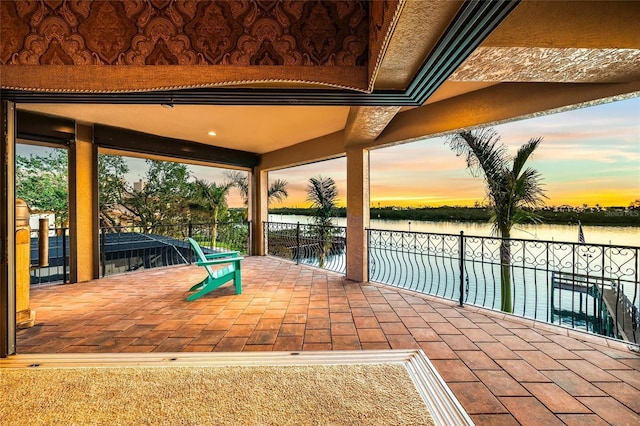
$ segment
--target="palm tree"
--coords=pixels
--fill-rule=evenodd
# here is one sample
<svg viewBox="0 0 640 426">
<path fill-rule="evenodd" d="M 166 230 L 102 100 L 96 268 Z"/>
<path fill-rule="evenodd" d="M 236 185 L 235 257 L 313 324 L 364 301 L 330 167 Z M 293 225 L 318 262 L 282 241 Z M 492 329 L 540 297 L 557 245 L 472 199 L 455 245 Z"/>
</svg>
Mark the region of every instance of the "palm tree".
<svg viewBox="0 0 640 426">
<path fill-rule="evenodd" d="M 542 177 L 538 171 L 532 168 L 524 168 L 526 162 L 540 144 L 543 138 L 533 138 L 520 147 L 513 159 L 508 155 L 506 146 L 500 143 L 500 137 L 496 131 L 490 128 L 476 131 L 461 131 L 449 137 L 447 142 L 457 155 L 466 157 L 467 166 L 474 176 L 484 175 L 489 204 L 493 211 L 491 220 L 495 234 L 502 238 L 500 247 L 501 267 L 501 310 L 509 313 L 513 311 L 513 300 L 510 275 L 511 253 L 509 241 L 512 225 L 530 221 L 538 221 L 537 216 L 531 211 L 524 208 L 535 208 L 543 205 L 545 196 L 541 184 Z"/>
<path fill-rule="evenodd" d="M 288 193 L 286 189 L 288 182 L 285 180 L 277 179 L 269 185 L 268 192 L 268 205 L 273 201 L 277 201 L 282 202 L 288 197 Z"/>
<path fill-rule="evenodd" d="M 233 185 L 239 189 L 242 198 L 245 205 L 248 205 L 249 187 L 247 174 L 237 171 L 226 172 L 226 176 Z M 271 183 L 268 189 L 268 201 L 269 205 L 273 201 L 283 201 L 288 197 L 288 193 L 286 189 L 288 182 L 281 179 L 277 179 Z"/>
<path fill-rule="evenodd" d="M 333 224 L 332 217 L 335 213 L 336 207 L 335 201 L 339 192 L 333 179 L 329 177 L 318 176 L 310 178 L 307 188 L 307 199 L 315 209 L 314 216 L 314 221 L 317 226 L 318 235 L 320 242 L 319 266 L 324 267 L 325 258 L 331 246 L 331 227 Z"/>
<path fill-rule="evenodd" d="M 214 247 L 217 239 L 217 227 L 220 214 L 227 208 L 227 203 L 226 199 L 230 190 L 233 186 L 233 182 L 226 182 L 218 185 L 215 181 L 210 183 L 196 178 L 195 183 L 195 200 L 189 205 L 190 209 L 197 211 L 202 211 L 210 214 L 213 221 L 211 236 L 212 244 Z"/>
<path fill-rule="evenodd" d="M 225 172 L 225 176 L 232 185 L 239 189 L 241 197 L 245 205 L 248 205 L 249 190 L 248 179 L 247 174 L 240 171 L 229 171 Z"/>
</svg>

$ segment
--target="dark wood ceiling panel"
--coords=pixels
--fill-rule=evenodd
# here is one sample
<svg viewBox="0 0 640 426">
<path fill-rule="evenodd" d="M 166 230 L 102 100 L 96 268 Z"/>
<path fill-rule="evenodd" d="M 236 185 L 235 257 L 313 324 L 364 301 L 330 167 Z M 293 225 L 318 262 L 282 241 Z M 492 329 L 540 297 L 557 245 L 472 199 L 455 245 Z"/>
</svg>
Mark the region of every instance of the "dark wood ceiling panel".
<svg viewBox="0 0 640 426">
<path fill-rule="evenodd" d="M 17 110 L 17 138 L 26 140 L 42 142 L 65 146 L 75 139 L 75 121 L 65 118 L 57 117 L 20 110 Z"/>
<path fill-rule="evenodd" d="M 207 162 L 219 165 L 247 168 L 252 168 L 258 164 L 259 156 L 256 154 L 238 150 L 217 147 L 179 139 L 169 138 L 110 126 L 95 124 L 94 129 L 94 143 L 101 148 L 158 156 L 201 162 Z"/>
</svg>

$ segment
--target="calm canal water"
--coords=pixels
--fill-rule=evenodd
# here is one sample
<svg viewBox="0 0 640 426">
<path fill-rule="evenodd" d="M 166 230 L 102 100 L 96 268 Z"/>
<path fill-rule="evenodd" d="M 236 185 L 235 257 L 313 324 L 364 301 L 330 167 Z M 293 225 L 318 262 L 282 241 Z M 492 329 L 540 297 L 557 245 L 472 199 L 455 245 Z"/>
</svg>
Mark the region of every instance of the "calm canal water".
<svg viewBox="0 0 640 426">
<path fill-rule="evenodd" d="M 622 293 L 636 306 L 639 288 L 634 283 L 637 265 L 633 258 L 635 250 L 619 250 L 606 245 L 640 247 L 640 227 L 582 226 L 586 244 L 602 244 L 606 247 L 563 245 L 553 245 L 550 254 L 536 254 L 536 249 L 545 250 L 546 244 L 527 243 L 527 257 L 520 256 L 525 250 L 521 244 L 513 247 L 521 261 L 514 265 L 512 275 L 515 281 L 514 298 L 514 313 L 539 320 L 562 323 L 568 326 L 591 331 L 599 329 L 594 295 L 566 290 L 552 290 L 550 286 L 555 272 L 599 277 L 601 275 L 606 278 L 603 284 L 622 283 Z M 423 237 L 418 251 L 407 248 L 387 250 L 383 247 L 371 248 L 371 280 L 457 300 L 459 294 L 457 256 L 448 257 L 447 250 L 438 252 L 439 243 L 444 240 L 455 243 L 450 249 L 454 253 L 457 239 L 434 235 L 426 238 L 434 243 L 431 248 Z M 500 306 L 499 277 L 500 271 L 496 255 L 477 257 L 482 249 L 474 246 L 482 242 L 470 240 L 466 249 L 471 258 L 465 259 L 465 272 L 467 279 L 466 302 L 495 309 Z M 371 219 L 370 229 L 458 235 L 462 231 L 468 236 L 491 236 L 491 225 L 486 223 L 409 221 Z M 578 225 L 539 224 L 519 226 L 512 230 L 512 237 L 518 239 L 578 243 Z M 312 224 L 312 218 L 300 215 L 278 215 L 269 215 L 270 222 Z M 344 267 L 344 253 L 327 258 Z M 346 218 L 338 218 L 333 222 L 338 226 L 346 226 Z M 311 257 L 303 262 L 314 265 L 318 262 Z M 498 249 L 489 244 L 485 249 Z M 531 265 L 530 259 L 537 260 Z M 601 264 L 607 265 L 603 271 Z"/>
<path fill-rule="evenodd" d="M 446 234 L 459 234 L 461 230 L 468 236 L 491 236 L 491 225 L 487 223 L 463 222 L 402 221 L 398 220 L 383 220 L 371 218 L 370 228 L 377 229 L 435 233 Z M 582 226 L 586 244 L 601 244 L 640 247 L 640 227 L 620 226 Z M 512 231 L 512 238 L 551 241 L 578 242 L 578 225 L 542 224 L 517 225 Z M 310 216 L 269 214 L 269 221 L 274 222 L 307 224 L 313 222 Z M 346 226 L 346 218 L 336 218 L 333 223 L 338 226 Z"/>
</svg>

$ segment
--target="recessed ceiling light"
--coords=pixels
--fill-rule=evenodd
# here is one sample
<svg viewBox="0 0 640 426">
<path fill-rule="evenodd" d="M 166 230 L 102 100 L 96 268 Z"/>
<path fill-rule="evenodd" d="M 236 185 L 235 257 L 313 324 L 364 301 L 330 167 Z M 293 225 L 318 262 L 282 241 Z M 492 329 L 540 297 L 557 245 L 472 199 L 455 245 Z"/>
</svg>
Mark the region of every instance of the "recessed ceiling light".
<svg viewBox="0 0 640 426">
<path fill-rule="evenodd" d="M 210 136 L 216 136 L 216 132 L 214 131 L 209 131 L 208 134 Z"/>
</svg>

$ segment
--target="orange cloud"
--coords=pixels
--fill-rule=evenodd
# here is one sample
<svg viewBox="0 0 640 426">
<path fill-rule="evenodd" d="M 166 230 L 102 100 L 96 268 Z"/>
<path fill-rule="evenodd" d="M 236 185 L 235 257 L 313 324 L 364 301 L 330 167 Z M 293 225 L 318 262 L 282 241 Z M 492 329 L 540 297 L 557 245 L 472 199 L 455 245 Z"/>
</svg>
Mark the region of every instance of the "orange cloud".
<svg viewBox="0 0 640 426">
<path fill-rule="evenodd" d="M 548 197 L 547 205 L 572 204 L 626 205 L 640 197 L 640 110 L 640 97 L 632 99 L 494 126 L 512 154 L 532 137 L 543 137 L 543 143 L 530 160 L 529 165 L 541 172 Z M 463 158 L 458 157 L 445 143 L 445 138 L 438 137 L 370 151 L 371 204 L 407 206 L 471 205 L 486 198 L 483 178 L 470 176 Z M 346 196 L 346 162 L 344 158 L 278 172 L 293 184 L 286 205 L 302 205 L 306 196 L 304 188 L 309 177 L 319 174 L 333 177 L 338 184 L 341 200 Z"/>
</svg>

